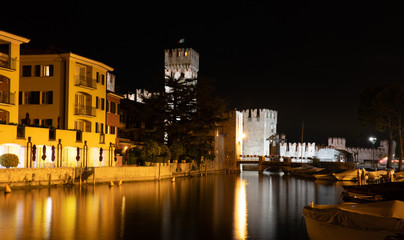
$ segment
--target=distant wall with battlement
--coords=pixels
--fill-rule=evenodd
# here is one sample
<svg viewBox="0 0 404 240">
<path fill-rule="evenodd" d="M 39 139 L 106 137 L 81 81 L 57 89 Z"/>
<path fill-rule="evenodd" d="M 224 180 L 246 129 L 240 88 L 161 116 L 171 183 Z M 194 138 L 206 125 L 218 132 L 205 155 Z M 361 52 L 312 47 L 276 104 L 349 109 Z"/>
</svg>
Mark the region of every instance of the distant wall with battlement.
<svg viewBox="0 0 404 240">
<path fill-rule="evenodd" d="M 301 158 L 302 154 L 304 158 L 310 158 L 314 157 L 317 151 L 315 143 L 311 143 L 302 143 L 304 144 L 298 143 L 280 143 L 280 156 L 284 157 Z"/>
<path fill-rule="evenodd" d="M 388 140 L 381 140 L 379 146 L 374 148 L 349 147 L 346 147 L 346 142 L 345 138 L 330 137 L 329 139 L 328 137 L 328 148 L 330 148 L 340 150 L 344 150 L 354 155 L 354 160 L 360 163 L 364 163 L 365 160 L 380 160 L 380 159 L 388 154 Z M 393 143 L 393 150 L 394 148 L 395 150 L 396 146 L 395 140 Z"/>
</svg>

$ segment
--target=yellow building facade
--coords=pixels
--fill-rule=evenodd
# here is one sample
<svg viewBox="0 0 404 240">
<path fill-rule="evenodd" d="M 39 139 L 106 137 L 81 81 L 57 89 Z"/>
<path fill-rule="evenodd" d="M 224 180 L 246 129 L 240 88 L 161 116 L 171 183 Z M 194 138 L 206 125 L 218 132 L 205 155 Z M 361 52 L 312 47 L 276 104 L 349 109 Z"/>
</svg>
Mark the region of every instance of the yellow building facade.
<svg viewBox="0 0 404 240">
<path fill-rule="evenodd" d="M 106 82 L 106 73 L 114 69 L 104 64 L 69 52 L 31 52 L 26 55 L 20 55 L 20 44 L 29 42 L 29 40 L 21 37 L 0 31 L 0 45 L 6 45 L 7 50 L 0 51 L 0 80 L 7 79 L 7 84 L 0 85 L 0 94 L 6 87 L 14 98 L 0 103 L 0 139 L 0 155 L 7 153 L 16 154 L 19 158 L 19 167 L 72 167 L 115 166 L 114 146 L 116 134 L 106 133 L 106 110 L 105 106 L 107 97 Z M 4 63 L 4 59 L 9 59 L 9 63 Z"/>
<path fill-rule="evenodd" d="M 17 100 L 19 88 L 20 54 L 20 45 L 24 43 L 28 43 L 30 40 L 26 38 L 22 37 L 6 32 L 0 30 L 0 122 L 8 124 L 9 123 L 18 123 L 18 104 Z"/>
</svg>

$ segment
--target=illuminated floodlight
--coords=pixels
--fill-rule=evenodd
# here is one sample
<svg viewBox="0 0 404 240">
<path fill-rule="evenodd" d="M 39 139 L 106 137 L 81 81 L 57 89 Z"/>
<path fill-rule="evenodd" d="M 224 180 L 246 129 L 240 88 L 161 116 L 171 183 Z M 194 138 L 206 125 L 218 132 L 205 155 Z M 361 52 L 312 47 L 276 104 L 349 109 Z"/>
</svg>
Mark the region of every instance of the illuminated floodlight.
<svg viewBox="0 0 404 240">
<path fill-rule="evenodd" d="M 373 144 L 375 144 L 377 140 L 377 138 L 375 137 L 369 137 L 369 141 Z"/>
</svg>

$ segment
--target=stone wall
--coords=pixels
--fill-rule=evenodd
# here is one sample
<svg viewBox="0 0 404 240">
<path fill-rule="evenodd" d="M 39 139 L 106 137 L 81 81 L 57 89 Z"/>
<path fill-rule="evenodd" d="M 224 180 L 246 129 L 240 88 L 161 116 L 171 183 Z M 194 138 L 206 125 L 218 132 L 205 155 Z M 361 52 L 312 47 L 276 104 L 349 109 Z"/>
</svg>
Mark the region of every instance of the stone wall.
<svg viewBox="0 0 404 240">
<path fill-rule="evenodd" d="M 4 169 L 0 169 L 0 187 L 8 184 L 12 186 L 34 186 L 47 185 L 62 184 L 66 183 L 70 180 L 75 178 L 75 168 L 65 167 L 67 168 L 20 168 Z"/>
<path fill-rule="evenodd" d="M 164 166 L 142 167 L 106 167 L 94 168 L 94 175 L 89 177 L 88 181 L 93 181 L 93 177 L 95 177 L 95 182 L 99 183 L 122 180 L 123 181 L 131 181 L 150 180 L 154 180 L 167 178 L 172 177 L 172 172 L 176 172 L 176 164 L 170 164 L 170 166 Z"/>
</svg>

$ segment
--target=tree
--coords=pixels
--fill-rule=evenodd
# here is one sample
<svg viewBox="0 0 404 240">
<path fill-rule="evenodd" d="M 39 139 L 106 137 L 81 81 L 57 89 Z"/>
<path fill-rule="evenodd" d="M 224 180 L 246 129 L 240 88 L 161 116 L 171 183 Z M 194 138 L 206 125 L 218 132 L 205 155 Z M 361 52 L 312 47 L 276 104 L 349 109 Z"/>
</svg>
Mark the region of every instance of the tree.
<svg viewBox="0 0 404 240">
<path fill-rule="evenodd" d="M 382 132 L 387 131 L 388 133 L 388 138 L 389 142 L 387 167 L 390 169 L 393 152 L 393 138 L 394 136 L 393 131 L 397 128 L 400 145 L 400 157 L 399 170 L 401 169 L 402 161 L 402 126 L 403 100 L 404 93 L 403 88 L 400 84 L 396 83 L 391 84 L 382 84 L 372 88 L 365 89 L 361 94 L 358 112 L 358 119 L 362 125 L 367 125 L 372 126 L 377 130 Z"/>
<path fill-rule="evenodd" d="M 163 159 L 163 162 L 165 162 L 169 160 L 170 158 L 171 160 L 171 152 L 167 145 L 165 144 L 159 144 L 159 145 L 161 149 L 161 150 L 160 154 Z"/>
<path fill-rule="evenodd" d="M 207 157 L 212 156 L 213 142 L 213 135 L 212 131 L 220 122 L 224 120 L 223 114 L 226 110 L 226 105 L 224 100 L 218 96 L 214 96 L 213 80 L 203 79 L 196 81 L 193 79 L 176 79 L 168 78 L 165 82 L 166 91 L 156 94 L 151 98 L 145 101 L 149 121 L 153 126 L 153 134 L 149 134 L 150 137 L 158 141 L 164 140 L 169 145 L 181 143 L 187 151 L 189 155 L 198 160 L 203 156 Z"/>
<path fill-rule="evenodd" d="M 183 146 L 179 143 L 175 143 L 173 144 L 169 147 L 171 154 L 172 159 L 174 160 L 178 160 L 180 157 L 184 152 Z"/>
<path fill-rule="evenodd" d="M 161 148 L 157 142 L 152 140 L 146 140 L 143 147 L 142 148 L 141 154 L 142 158 L 146 161 L 150 161 L 154 162 L 155 160 L 155 156 L 160 155 L 161 153 Z"/>
</svg>

